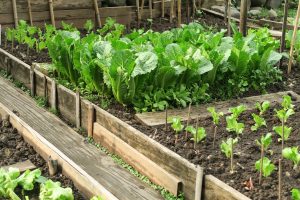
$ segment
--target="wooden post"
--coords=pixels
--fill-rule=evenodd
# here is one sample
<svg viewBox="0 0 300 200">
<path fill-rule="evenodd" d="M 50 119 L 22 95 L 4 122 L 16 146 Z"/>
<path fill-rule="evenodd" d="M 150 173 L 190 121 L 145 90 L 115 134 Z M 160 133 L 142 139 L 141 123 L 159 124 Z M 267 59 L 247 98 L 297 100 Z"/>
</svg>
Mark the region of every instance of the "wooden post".
<svg viewBox="0 0 300 200">
<path fill-rule="evenodd" d="M 93 126 L 95 119 L 95 109 L 93 105 L 91 104 L 89 104 L 88 107 L 88 120 L 87 118 L 88 122 L 87 124 L 88 128 L 87 126 L 88 130 L 88 137 L 93 137 Z"/>
<path fill-rule="evenodd" d="M 44 89 L 44 97 L 46 101 L 47 103 L 48 101 L 48 91 L 47 80 L 46 76 L 43 77 Z"/>
<path fill-rule="evenodd" d="M 32 13 L 31 8 L 31 0 L 27 0 L 28 6 L 28 12 L 30 24 L 32 27 L 33 25 Z"/>
<path fill-rule="evenodd" d="M 228 36 L 231 36 L 231 0 L 228 0 L 228 4 L 227 9 L 228 7 L 228 13 L 227 11 L 228 15 L 228 19 L 227 24 L 228 28 L 227 26 L 228 32 Z"/>
<path fill-rule="evenodd" d="M 192 7 L 193 13 L 193 20 L 195 18 L 195 14 L 197 9 L 195 0 L 192 0 L 192 5 L 193 3 Z"/>
<path fill-rule="evenodd" d="M 165 1 L 164 0 L 160 1 L 162 2 L 162 18 L 166 17 L 165 16 Z"/>
<path fill-rule="evenodd" d="M 282 33 L 281 40 L 280 53 L 282 53 L 284 51 L 285 47 L 285 40 L 286 30 L 287 24 L 288 8 L 288 0 L 285 0 L 284 9 L 284 17 L 282 27 Z"/>
<path fill-rule="evenodd" d="M 14 17 L 15 27 L 16 29 L 18 26 L 18 15 L 17 11 L 16 0 L 12 0 L 13 12 Z"/>
<path fill-rule="evenodd" d="M 51 101 L 51 107 L 53 110 L 57 110 L 57 88 L 55 80 L 52 80 L 51 93 L 51 98 L 52 96 Z"/>
<path fill-rule="evenodd" d="M 282 198 L 282 161 L 283 160 L 279 159 L 278 166 L 279 170 L 278 171 L 278 200 L 281 200 Z"/>
<path fill-rule="evenodd" d="M 190 0 L 186 0 L 186 11 L 187 23 L 191 22 L 190 21 Z"/>
<path fill-rule="evenodd" d="M 174 14 L 174 0 L 171 0 L 171 1 L 170 5 L 171 3 L 170 8 L 170 23 L 172 23 L 173 19 L 173 14 L 174 16 L 173 12 Z"/>
<path fill-rule="evenodd" d="M 76 127 L 78 130 L 81 126 L 81 122 L 80 124 L 81 120 L 81 116 L 80 101 L 80 93 L 79 89 L 77 89 L 76 94 L 76 109 L 75 107 L 76 111 Z"/>
<path fill-rule="evenodd" d="M 54 27 L 56 27 L 55 23 L 55 19 L 53 5 L 53 1 L 51 0 L 49 0 L 49 8 L 50 12 L 51 22 Z"/>
<path fill-rule="evenodd" d="M 152 0 L 149 0 L 149 5 L 150 15 L 150 19 L 154 18 L 153 17 L 152 3 Z"/>
<path fill-rule="evenodd" d="M 197 172 L 196 178 L 195 191 L 195 200 L 201 200 L 202 192 L 203 176 L 203 168 L 198 165 L 197 166 L 197 170 L 196 168 Z"/>
<path fill-rule="evenodd" d="M 137 14 L 138 21 L 137 24 L 138 22 L 138 27 L 140 27 L 140 21 L 141 23 L 140 14 L 139 1 L 140 0 L 136 0 Z"/>
<path fill-rule="evenodd" d="M 290 47 L 290 54 L 288 66 L 288 74 L 290 74 L 292 66 L 293 56 L 293 54 L 294 46 L 297 34 L 298 28 L 299 19 L 300 11 L 300 0 L 298 3 L 297 15 L 296 16 L 294 27 L 292 39 Z"/>
<path fill-rule="evenodd" d="M 141 22 L 143 14 L 144 4 L 145 4 L 145 0 L 142 0 L 141 2 L 140 15 L 140 20 L 139 18 L 140 22 Z"/>
<path fill-rule="evenodd" d="M 99 11 L 98 2 L 97 0 L 94 0 L 94 7 L 97 21 L 98 27 L 101 28 L 102 27 L 100 15 Z"/>
<path fill-rule="evenodd" d="M 178 20 L 177 23 L 178 21 L 177 25 L 178 29 L 181 25 L 181 0 L 178 0 L 177 3 L 178 16 Z"/>
<path fill-rule="evenodd" d="M 58 161 L 51 158 L 51 156 L 49 156 L 49 158 L 47 162 L 48 166 L 49 174 L 51 176 L 55 176 L 53 175 L 57 174 L 58 170 Z"/>
<path fill-rule="evenodd" d="M 36 86 L 34 85 L 36 85 L 35 76 L 34 68 L 32 66 L 30 69 L 30 77 L 31 91 L 31 96 L 34 97 L 35 97 L 36 93 L 35 90 Z"/>
<path fill-rule="evenodd" d="M 248 0 L 241 0 L 240 13 L 240 28 L 239 26 L 240 32 L 244 35 L 242 36 L 246 36 L 247 32 L 247 10 Z"/>
</svg>

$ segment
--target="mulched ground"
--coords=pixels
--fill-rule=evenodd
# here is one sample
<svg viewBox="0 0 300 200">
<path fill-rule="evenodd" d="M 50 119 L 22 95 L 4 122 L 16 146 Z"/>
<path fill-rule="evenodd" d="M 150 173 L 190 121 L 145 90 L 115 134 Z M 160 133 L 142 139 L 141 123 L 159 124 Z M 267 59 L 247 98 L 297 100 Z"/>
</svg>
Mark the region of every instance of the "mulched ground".
<svg viewBox="0 0 300 200">
<path fill-rule="evenodd" d="M 75 200 L 83 200 L 87 199 L 78 191 L 71 180 L 65 176 L 59 173 L 54 176 L 50 176 L 48 172 L 48 168 L 46 163 L 40 155 L 36 153 L 34 149 L 27 143 L 23 140 L 22 136 L 18 134 L 17 130 L 12 127 L 8 122 L 2 122 L 1 120 L 0 125 L 0 166 L 6 166 L 14 164 L 18 162 L 29 160 L 38 168 L 42 170 L 42 175 L 52 180 L 61 182 L 63 187 L 68 187 L 72 188 Z M 24 194 L 29 195 L 30 199 L 36 199 L 39 193 L 39 187 L 37 184 L 32 192 L 29 192 Z M 21 196 L 21 193 L 18 194 Z"/>
</svg>

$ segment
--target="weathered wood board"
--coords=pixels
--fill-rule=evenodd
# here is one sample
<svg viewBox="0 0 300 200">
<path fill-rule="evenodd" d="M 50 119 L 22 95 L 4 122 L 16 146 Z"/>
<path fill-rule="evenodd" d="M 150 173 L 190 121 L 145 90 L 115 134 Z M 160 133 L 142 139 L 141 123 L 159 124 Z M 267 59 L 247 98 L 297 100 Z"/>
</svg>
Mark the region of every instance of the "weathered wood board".
<svg viewBox="0 0 300 200">
<path fill-rule="evenodd" d="M 81 172 L 85 171 L 97 184 L 92 182 L 88 183 L 85 181 L 86 187 L 91 187 L 90 191 L 94 191 L 94 195 L 100 192 L 96 185 L 100 184 L 116 197 L 118 199 L 130 200 L 135 199 L 162 199 L 162 197 L 148 185 L 144 183 L 114 162 L 112 158 L 100 151 L 94 146 L 86 143 L 84 138 L 78 134 L 64 123 L 56 116 L 37 106 L 34 100 L 27 96 L 21 91 L 13 87 L 11 83 L 0 77 L 0 103 L 5 107 L 11 111 L 10 116 L 12 115 L 13 111 L 18 113 L 18 119 L 15 114 L 14 117 L 9 117 L 10 121 L 15 128 L 24 135 L 30 135 L 33 131 L 35 134 L 28 139 L 30 144 L 34 144 L 36 140 L 44 142 L 48 142 L 52 151 L 55 147 L 55 152 L 60 154 L 52 156 L 53 158 L 58 160 L 63 169 L 66 163 L 62 162 L 62 157 L 70 159 L 67 161 L 77 166 Z M 45 152 L 41 155 L 46 159 L 50 155 Z M 26 125 L 18 123 L 21 119 Z M 69 175 L 70 175 L 70 171 L 63 171 Z M 79 177 L 78 182 L 82 181 Z"/>
<path fill-rule="evenodd" d="M 190 116 L 191 119 L 196 119 L 198 115 L 200 119 L 206 118 L 211 116 L 207 109 L 209 107 L 215 107 L 218 112 L 223 112 L 225 115 L 230 113 L 228 108 L 244 104 L 247 108 L 247 110 L 251 110 L 255 109 L 255 103 L 257 102 L 270 101 L 272 106 L 273 104 L 281 102 L 283 95 L 291 94 L 297 101 L 300 101 L 300 96 L 292 91 L 288 91 L 284 92 L 281 92 L 256 96 L 249 97 L 219 102 L 207 104 L 196 106 L 192 106 Z M 135 115 L 138 120 L 144 124 L 148 126 L 154 126 L 161 125 L 165 124 L 165 112 L 149 112 L 145 113 L 139 113 Z M 183 109 L 172 109 L 168 110 L 168 116 L 170 117 L 174 116 L 179 117 L 185 122 L 188 118 L 188 108 Z"/>
<path fill-rule="evenodd" d="M 8 170 L 10 168 L 15 168 L 19 169 L 20 172 L 23 172 L 27 170 L 31 170 L 36 168 L 36 167 L 30 160 L 26 160 L 26 161 L 16 163 L 8 166 L 0 167 L 1 168 L 5 169 L 3 170 Z"/>
</svg>

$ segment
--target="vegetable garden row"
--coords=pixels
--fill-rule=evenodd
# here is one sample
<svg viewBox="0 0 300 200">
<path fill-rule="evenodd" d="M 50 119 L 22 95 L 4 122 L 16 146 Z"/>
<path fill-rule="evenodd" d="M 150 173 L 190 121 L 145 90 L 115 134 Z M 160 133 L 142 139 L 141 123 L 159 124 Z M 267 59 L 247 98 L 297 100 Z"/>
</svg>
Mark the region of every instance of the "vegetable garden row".
<svg viewBox="0 0 300 200">
<path fill-rule="evenodd" d="M 269 86 L 276 84 L 282 80 L 282 72 L 276 65 L 285 55 L 277 52 L 280 43 L 269 36 L 268 29 L 250 30 L 248 35 L 244 38 L 233 25 L 234 32 L 232 37 L 225 36 L 225 31 L 215 32 L 197 23 L 193 23 L 174 29 L 160 33 L 151 31 L 135 30 L 125 35 L 125 27 L 109 19 L 102 29 L 95 31 L 92 23 L 88 20 L 85 30 L 80 32 L 71 25 L 65 24 L 63 30 L 57 30 L 50 25 L 46 25 L 44 30 L 32 27 L 21 21 L 17 29 L 6 29 L 6 42 L 13 48 L 21 44 L 26 44 L 29 49 L 33 49 L 38 53 L 47 49 L 52 60 L 54 69 L 53 74 L 59 81 L 75 90 L 79 90 L 84 94 L 98 94 L 100 101 L 116 101 L 126 108 L 133 108 L 138 112 L 159 111 L 217 100 L 238 97 L 254 91 L 261 92 L 266 92 Z M 206 174 L 213 174 L 234 188 L 254 199 L 273 199 L 282 196 L 299 200 L 298 166 L 300 157 L 297 147 L 298 141 L 297 136 L 299 127 L 297 121 L 299 106 L 297 101 L 290 96 L 284 96 L 281 105 L 270 106 L 270 102 L 257 102 L 257 110 L 246 111 L 243 105 L 230 108 L 231 115 L 225 117 L 213 107 L 208 109 L 214 119 L 196 120 L 188 120 L 185 127 L 180 118 L 176 116 L 169 117 L 170 126 L 145 127 L 139 124 L 133 119 L 133 126 L 161 143 L 193 163 L 205 167 Z M 299 44 L 297 44 L 294 51 L 299 55 Z M 292 37 L 287 37 L 288 42 Z M 28 49 L 27 55 L 31 54 Z M 280 171 L 278 176 L 276 170 Z"/>
</svg>

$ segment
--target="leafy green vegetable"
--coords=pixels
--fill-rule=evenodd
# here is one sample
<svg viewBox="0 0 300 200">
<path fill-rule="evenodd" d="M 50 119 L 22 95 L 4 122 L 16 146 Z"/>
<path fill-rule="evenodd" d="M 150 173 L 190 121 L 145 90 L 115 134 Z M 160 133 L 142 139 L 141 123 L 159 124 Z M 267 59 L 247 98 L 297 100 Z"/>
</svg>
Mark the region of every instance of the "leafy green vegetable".
<svg viewBox="0 0 300 200">
<path fill-rule="evenodd" d="M 17 182 L 18 180 L 18 185 L 23 186 L 21 187 L 25 190 L 33 190 L 35 181 L 41 176 L 41 171 L 40 169 L 36 169 L 32 171 L 28 170 L 26 170 L 22 175 L 18 177 Z"/>
<path fill-rule="evenodd" d="M 18 169 L 14 168 L 9 168 L 7 172 L 2 168 L 0 168 L 0 197 L 9 198 L 10 198 L 13 200 L 21 200 L 15 193 L 14 191 L 18 184 L 18 182 L 17 178 L 19 177 L 20 173 L 20 172 Z"/>
<path fill-rule="evenodd" d="M 281 110 L 275 110 L 276 112 L 277 117 L 281 120 L 279 121 L 286 123 L 289 117 L 295 113 L 292 109 L 286 109 L 288 110 L 283 109 Z"/>
<path fill-rule="evenodd" d="M 190 126 L 186 127 L 186 130 L 191 133 L 193 137 L 190 139 L 192 140 L 196 143 L 198 143 L 205 139 L 206 137 L 206 132 L 204 128 L 202 127 L 198 128 L 196 132 L 196 130 L 193 126 Z"/>
<path fill-rule="evenodd" d="M 300 200 L 300 190 L 295 188 L 294 187 L 291 191 L 292 195 L 292 200 Z"/>
<path fill-rule="evenodd" d="M 292 161 L 294 164 L 294 169 L 296 169 L 299 164 L 300 160 L 300 155 L 298 151 L 298 147 L 287 147 L 289 148 L 284 148 L 282 152 L 283 157 L 287 159 Z"/>
<path fill-rule="evenodd" d="M 255 122 L 255 123 L 252 127 L 251 125 L 251 130 L 253 131 L 257 131 L 260 127 L 265 126 L 266 126 L 266 122 L 263 117 L 260 117 L 260 116 L 253 113 L 252 115 L 253 119 Z"/>
<path fill-rule="evenodd" d="M 294 108 L 294 104 L 293 106 L 291 96 L 287 95 L 284 95 L 283 97 L 282 106 L 284 109 L 285 110 L 289 110 Z"/>
<path fill-rule="evenodd" d="M 284 126 L 284 128 L 281 126 L 276 126 L 272 128 L 274 129 L 273 130 L 281 137 L 280 142 L 283 138 L 282 139 L 283 133 L 283 129 L 284 131 L 284 141 L 287 141 L 288 140 L 292 130 L 292 127 L 290 127 Z"/>
<path fill-rule="evenodd" d="M 272 164 L 270 160 L 266 157 L 264 157 L 262 161 L 261 159 L 257 161 L 256 161 L 255 165 L 255 169 L 259 171 L 260 170 L 261 162 L 263 167 L 262 168 L 263 176 L 266 177 L 270 176 L 272 173 L 276 168 L 274 164 Z"/>
<path fill-rule="evenodd" d="M 54 182 L 50 180 L 49 180 L 42 184 L 41 185 L 39 199 L 42 200 L 72 200 L 74 199 L 71 188 L 62 188 L 60 182 Z"/>
<path fill-rule="evenodd" d="M 243 133 L 244 128 L 244 124 L 242 123 L 237 122 L 237 120 L 232 114 L 231 116 L 227 116 L 226 119 L 227 125 L 226 130 L 230 132 L 234 132 L 238 135 Z"/>
<path fill-rule="evenodd" d="M 84 28 L 89 34 L 94 28 L 94 22 L 93 24 L 92 20 L 87 20 L 85 24 L 84 23 Z"/>
<path fill-rule="evenodd" d="M 181 118 L 179 117 L 171 117 L 173 118 L 169 118 L 168 121 L 169 123 L 173 123 L 171 125 L 172 128 L 175 132 L 175 143 L 177 143 L 178 138 L 178 134 L 184 129 L 184 125 L 182 125 L 181 120 Z"/>
<path fill-rule="evenodd" d="M 260 112 L 259 115 L 263 115 L 270 107 L 270 102 L 269 101 L 265 101 L 261 103 L 256 102 L 258 103 L 255 104 L 256 107 L 259 111 Z"/>
<path fill-rule="evenodd" d="M 214 124 L 217 125 L 219 124 L 219 120 L 222 115 L 223 117 L 223 112 L 219 112 L 219 113 L 216 112 L 214 107 L 209 107 L 206 109 L 210 112 L 213 119 Z"/>
<path fill-rule="evenodd" d="M 232 114 L 233 118 L 237 118 L 246 110 L 246 106 L 244 105 L 239 105 L 239 106 L 231 108 L 229 108 L 229 110 Z"/>
<path fill-rule="evenodd" d="M 227 158 L 231 158 L 229 157 L 231 156 L 233 152 L 232 153 L 232 148 L 236 143 L 237 145 L 238 140 L 237 138 L 233 139 L 232 138 L 228 138 L 226 142 L 224 141 L 223 140 L 220 146 L 221 150 L 224 154 L 225 154 Z"/>
<path fill-rule="evenodd" d="M 270 145 L 272 141 L 272 135 L 271 133 L 267 133 L 264 137 L 264 135 L 262 135 L 260 141 L 256 140 L 256 142 L 258 146 L 262 146 L 262 144 L 265 151 L 267 150 L 267 149 Z"/>
</svg>

